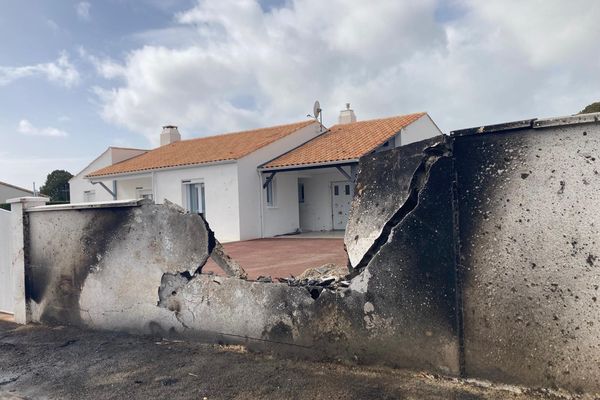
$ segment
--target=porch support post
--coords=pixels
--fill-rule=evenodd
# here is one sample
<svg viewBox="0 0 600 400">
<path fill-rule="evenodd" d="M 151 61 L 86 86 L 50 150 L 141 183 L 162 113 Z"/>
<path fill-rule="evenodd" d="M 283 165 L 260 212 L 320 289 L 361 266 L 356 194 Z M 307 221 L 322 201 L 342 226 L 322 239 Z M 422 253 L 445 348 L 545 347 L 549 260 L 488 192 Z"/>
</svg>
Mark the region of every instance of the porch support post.
<svg viewBox="0 0 600 400">
<path fill-rule="evenodd" d="M 102 186 L 113 198 L 113 200 L 117 200 L 116 187 L 116 181 L 113 181 L 113 187 L 115 190 L 114 192 L 107 187 L 103 182 L 99 181 L 96 182 L 92 181 L 91 182 L 93 185 L 98 184 Z"/>
<path fill-rule="evenodd" d="M 340 166 L 336 166 L 337 170 L 349 181 L 353 181 L 352 177 Z"/>
<path fill-rule="evenodd" d="M 26 247 L 26 238 L 29 236 L 26 210 L 33 207 L 45 205 L 49 199 L 45 197 L 23 197 L 6 200 L 11 206 L 10 226 L 11 224 L 10 251 L 10 267 L 12 270 L 12 280 L 14 301 L 13 305 L 14 319 L 17 324 L 27 324 L 30 320 L 30 315 L 27 304 L 25 284 L 26 280 L 26 253 L 28 250 Z"/>
<path fill-rule="evenodd" d="M 265 183 L 263 185 L 263 189 L 267 187 L 270 184 L 276 173 L 276 171 L 274 171 L 267 177 Z"/>
<path fill-rule="evenodd" d="M 358 172 L 358 164 L 353 164 L 350 166 L 351 170 L 352 182 L 356 184 Z"/>
</svg>

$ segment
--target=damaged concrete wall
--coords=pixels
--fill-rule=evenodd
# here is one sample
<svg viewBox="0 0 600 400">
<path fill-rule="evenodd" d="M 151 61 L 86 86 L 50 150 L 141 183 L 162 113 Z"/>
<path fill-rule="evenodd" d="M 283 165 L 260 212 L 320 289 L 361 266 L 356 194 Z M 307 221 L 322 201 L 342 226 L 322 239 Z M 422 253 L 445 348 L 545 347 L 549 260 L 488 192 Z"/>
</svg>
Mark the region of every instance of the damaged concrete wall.
<svg viewBox="0 0 600 400">
<path fill-rule="evenodd" d="M 355 199 L 345 240 L 354 274 L 359 274 L 350 287 L 356 290 L 361 282 L 366 286 L 366 298 L 379 311 L 369 323 L 381 329 L 386 326 L 393 331 L 398 340 L 394 351 L 409 365 L 422 367 L 443 363 L 447 372 L 458 374 L 460 369 L 455 264 L 452 179 L 453 173 L 451 154 L 448 139 L 442 136 L 366 157 L 360 163 Z"/>
<path fill-rule="evenodd" d="M 184 214 L 176 206 L 144 204 L 138 206 L 63 210 L 43 206 L 28 213 L 28 298 L 32 320 L 47 323 L 68 323 L 95 328 L 159 334 L 175 334 L 226 342 L 243 342 L 250 346 L 263 346 L 313 357 L 347 358 L 355 361 L 425 369 L 450 374 L 458 374 L 457 348 L 450 287 L 440 286 L 434 271 L 446 270 L 446 265 L 431 265 L 431 270 L 414 277 L 412 268 L 390 270 L 374 256 L 371 270 L 357 276 L 344 288 L 293 286 L 281 283 L 250 282 L 243 279 L 200 274 L 201 267 L 215 245 L 203 220 L 197 215 Z M 432 183 L 442 179 L 447 170 L 441 162 L 438 169 L 430 165 L 422 173 L 433 174 Z M 449 193 L 435 194 L 424 190 L 422 194 L 447 204 Z M 449 229 L 440 218 L 442 235 Z M 429 285 L 426 293 L 419 290 L 420 284 Z M 402 228 L 396 233 L 402 241 Z M 429 220 L 432 226 L 436 226 L 436 220 Z M 440 297 L 435 293 L 439 290 L 444 292 Z M 425 315 L 435 313 L 431 319 Z"/>
<path fill-rule="evenodd" d="M 266 284 L 199 275 L 169 299 L 170 307 L 190 334 L 204 331 L 294 346 L 293 352 L 299 352 L 300 348 L 324 356 L 430 370 L 458 376 L 460 367 L 455 288 L 452 205 L 452 186 L 447 184 L 445 192 L 436 189 L 451 180 L 452 163 L 443 141 L 438 147 L 430 148 L 415 170 L 406 172 L 415 178 L 412 187 L 415 192 L 415 206 L 391 228 L 385 230 L 389 236 L 381 247 L 375 251 L 364 271 L 353 278 L 348 288 L 335 290 L 323 289 L 315 300 L 306 287 L 290 287 L 280 284 Z"/>
<path fill-rule="evenodd" d="M 172 333 L 224 342 L 235 342 L 321 357 L 332 357 L 538 386 L 557 386 L 573 390 L 600 391 L 600 326 L 597 297 L 600 217 L 596 211 L 600 198 L 600 179 L 597 165 L 600 148 L 600 123 L 592 117 L 562 121 L 538 120 L 461 132 L 366 157 L 361 162 L 355 201 L 345 240 L 352 266 L 349 287 L 308 287 L 295 284 L 253 282 L 238 278 L 203 275 L 200 270 L 216 243 L 203 220 L 173 207 L 144 204 L 132 207 L 51 211 L 46 207 L 27 212 L 27 293 L 32 317 L 37 321 L 162 334 Z"/>
<path fill-rule="evenodd" d="M 461 258 L 464 291 L 465 366 L 468 375 L 499 381 L 532 385 L 567 387 L 573 390 L 600 390 L 600 258 L 600 174 L 600 126 L 592 117 L 584 124 L 561 125 L 559 120 L 535 120 L 530 128 L 504 132 L 500 131 L 456 137 L 454 148 L 458 181 Z"/>
<path fill-rule="evenodd" d="M 345 235 L 345 243 L 351 267 L 362 269 L 381 245 L 381 239 L 385 240 L 389 234 L 389 229 L 410 210 L 399 211 L 401 207 L 406 204 L 405 208 L 413 208 L 416 204 L 417 189 L 414 175 L 423 162 L 423 150 L 435 144 L 445 140 L 443 135 L 391 150 L 366 156 L 361 159 L 359 166 L 354 198 Z"/>
<path fill-rule="evenodd" d="M 179 325 L 171 312 L 157 306 L 159 288 L 163 274 L 186 272 L 192 275 L 208 258 L 214 242 L 201 216 L 185 214 L 175 207 L 147 204 L 142 202 L 140 206 L 120 206 L 78 209 L 43 207 L 27 212 L 27 234 L 26 293 L 32 320 L 48 323 L 66 323 L 106 329 L 121 329 L 141 331 L 151 331 L 155 329 L 176 329 Z"/>
<path fill-rule="evenodd" d="M 599 114 L 546 120 L 531 120 L 457 132 L 447 141 L 452 161 L 450 180 L 428 181 L 437 194 L 446 192 L 454 185 L 454 201 L 445 208 L 454 210 L 454 232 L 436 243 L 442 247 L 453 242 L 455 258 L 455 274 L 446 274 L 448 288 L 455 284 L 456 329 L 462 375 L 525 385 L 560 387 L 578 391 L 600 391 L 600 323 L 598 257 L 600 251 L 599 230 L 600 179 L 598 161 L 600 154 L 600 133 Z M 372 247 L 377 250 L 378 269 L 414 268 L 413 274 L 429 272 L 428 263 L 445 260 L 431 242 L 425 253 L 413 243 L 426 238 L 417 226 L 424 225 L 437 234 L 444 232 L 424 218 L 409 228 L 405 208 L 412 208 L 406 189 L 406 181 L 394 175 L 417 164 L 414 159 L 404 163 L 396 160 L 397 154 L 387 153 L 366 157 L 362 160 L 357 195 L 352 213 L 353 220 L 345 238 L 355 268 L 361 269 Z M 397 223 L 393 213 L 377 210 L 382 204 L 384 209 L 391 208 L 404 218 L 405 238 L 396 242 L 379 234 Z M 426 216 L 450 221 L 450 214 L 442 215 L 440 209 L 434 208 Z M 421 193 L 416 209 L 435 205 Z M 428 287 L 420 282 L 421 296 Z M 441 281 L 443 269 L 434 273 Z M 354 235 L 369 238 L 362 243 Z M 400 187 L 393 188 L 390 182 L 398 182 Z M 398 293 L 407 293 L 404 286 Z M 396 250 L 386 252 L 386 246 Z M 436 314 L 428 310 L 428 317 Z"/>
</svg>

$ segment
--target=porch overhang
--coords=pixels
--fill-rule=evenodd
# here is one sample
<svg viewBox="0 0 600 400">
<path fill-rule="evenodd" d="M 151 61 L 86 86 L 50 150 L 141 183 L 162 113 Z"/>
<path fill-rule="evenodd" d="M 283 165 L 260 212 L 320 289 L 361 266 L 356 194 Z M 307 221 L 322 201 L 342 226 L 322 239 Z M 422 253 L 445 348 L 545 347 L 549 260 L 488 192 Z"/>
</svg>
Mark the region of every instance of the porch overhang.
<svg viewBox="0 0 600 400">
<path fill-rule="evenodd" d="M 263 173 L 267 173 L 288 172 L 310 170 L 328 168 L 333 168 L 349 166 L 357 166 L 359 159 L 352 159 L 350 160 L 336 161 L 319 163 L 307 164 L 291 165 L 287 166 L 269 167 L 259 166 L 258 168 L 259 172 Z"/>
</svg>

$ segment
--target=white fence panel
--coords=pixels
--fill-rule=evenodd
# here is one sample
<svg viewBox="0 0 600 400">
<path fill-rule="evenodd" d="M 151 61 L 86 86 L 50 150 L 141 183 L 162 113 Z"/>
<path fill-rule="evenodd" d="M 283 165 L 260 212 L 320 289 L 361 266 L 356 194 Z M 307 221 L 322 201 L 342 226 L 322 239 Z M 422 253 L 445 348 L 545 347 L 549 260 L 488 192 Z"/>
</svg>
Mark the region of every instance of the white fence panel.
<svg viewBox="0 0 600 400">
<path fill-rule="evenodd" d="M 10 212 L 0 209 L 0 312 L 14 313 L 14 303 L 12 270 L 10 260 L 10 243 L 9 243 L 11 235 L 10 228 Z"/>
</svg>

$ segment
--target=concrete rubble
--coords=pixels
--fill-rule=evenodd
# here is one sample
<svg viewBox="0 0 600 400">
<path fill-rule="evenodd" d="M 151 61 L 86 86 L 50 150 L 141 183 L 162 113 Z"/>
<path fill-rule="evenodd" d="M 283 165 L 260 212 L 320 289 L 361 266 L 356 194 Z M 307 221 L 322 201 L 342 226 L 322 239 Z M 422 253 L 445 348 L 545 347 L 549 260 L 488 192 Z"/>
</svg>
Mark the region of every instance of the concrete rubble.
<svg viewBox="0 0 600 400">
<path fill-rule="evenodd" d="M 226 255 L 201 216 L 188 214 L 170 204 L 162 206 L 141 202 L 137 206 L 67 210 L 39 207 L 27 212 L 27 291 L 30 320 L 48 323 L 66 323 L 102 329 L 184 336 L 312 357 L 341 359 L 424 370 L 454 376 L 473 377 L 534 386 L 558 387 L 576 391 L 600 391 L 600 326 L 597 301 L 600 279 L 595 269 L 600 251 L 599 230 L 600 180 L 597 163 L 600 151 L 600 125 L 597 114 L 585 118 L 529 121 L 457 132 L 364 157 L 360 162 L 356 193 L 345 238 L 350 267 L 346 274 L 326 268 L 307 272 L 305 276 L 275 282 L 268 276 L 249 282 L 243 269 Z M 211 256 L 229 276 L 203 275 L 202 266 Z"/>
</svg>

